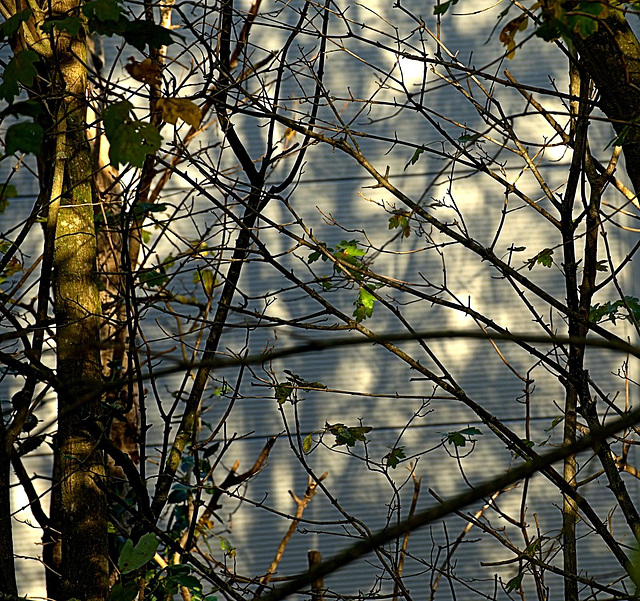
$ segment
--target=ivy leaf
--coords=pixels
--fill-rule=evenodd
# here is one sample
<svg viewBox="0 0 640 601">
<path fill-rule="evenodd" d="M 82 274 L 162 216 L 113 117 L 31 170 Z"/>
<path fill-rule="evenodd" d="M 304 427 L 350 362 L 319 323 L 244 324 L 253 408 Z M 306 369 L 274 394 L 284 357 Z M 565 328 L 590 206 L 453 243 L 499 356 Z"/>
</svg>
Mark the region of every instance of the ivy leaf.
<svg viewBox="0 0 640 601">
<path fill-rule="evenodd" d="M 118 561 L 118 569 L 124 574 L 129 573 L 142 567 L 148 563 L 154 556 L 159 544 L 153 533 L 147 533 L 141 537 L 137 544 L 134 547 L 132 539 L 127 539 L 120 554 Z"/>
<path fill-rule="evenodd" d="M 640 321 L 640 301 L 637 297 L 629 296 L 625 296 L 624 301 L 620 300 L 612 302 L 609 301 L 601 305 L 597 303 L 591 307 L 589 315 L 589 320 L 595 323 L 597 323 L 604 319 L 611 320 L 615 326 L 617 318 L 628 319 L 628 314 L 627 307 L 632 313 L 634 320 Z"/>
<path fill-rule="evenodd" d="M 17 33 L 21 24 L 29 20 L 31 16 L 31 10 L 27 8 L 16 13 L 10 17 L 3 23 L 0 26 L 0 41 L 9 38 Z"/>
<path fill-rule="evenodd" d="M 7 130 L 5 140 L 5 145 L 7 156 L 17 152 L 31 153 L 37 155 L 40 153 L 42 140 L 44 133 L 41 126 L 32 122 L 21 122 L 11 125 Z"/>
<path fill-rule="evenodd" d="M 137 167 L 143 167 L 146 156 L 153 153 L 161 147 L 162 139 L 157 129 L 153 124 L 131 119 L 130 114 L 133 107 L 129 101 L 123 101 L 111 105 L 104 110 L 103 119 L 106 134 L 110 144 L 109 157 L 112 165 L 118 167 L 120 163 L 124 164 L 129 163 Z"/>
<path fill-rule="evenodd" d="M 4 81 L 0 85 L 0 97 L 11 103 L 15 97 L 20 94 L 19 84 L 26 86 L 31 86 L 37 75 L 37 71 L 33 63 L 39 62 L 39 56 L 35 51 L 29 50 L 21 50 L 14 55 L 5 68 L 2 77 Z"/>
<path fill-rule="evenodd" d="M 407 458 L 404 451 L 405 447 L 403 446 L 391 448 L 391 451 L 384 456 L 382 460 L 385 460 L 388 467 L 395 469 L 401 460 Z"/>
<path fill-rule="evenodd" d="M 34 117 L 43 113 L 43 108 L 36 100 L 26 100 L 11 104 L 3 110 L 0 114 L 2 118 L 13 115 L 22 115 L 30 117 Z"/>
<path fill-rule="evenodd" d="M 135 20 L 127 22 L 123 36 L 126 42 L 133 46 L 140 51 L 143 52 L 147 44 L 152 48 L 159 48 L 162 46 L 167 46 L 173 43 L 172 32 L 168 29 L 146 20 Z"/>
<path fill-rule="evenodd" d="M 9 184 L 2 184 L 0 187 L 0 214 L 4 213 L 5 209 L 9 206 L 8 198 L 15 198 L 17 195 L 17 190 L 15 185 Z"/>
<path fill-rule="evenodd" d="M 164 121 L 171 124 L 176 124 L 178 119 L 180 119 L 195 129 L 199 128 L 202 118 L 202 114 L 200 109 L 192 100 L 181 98 L 168 98 L 164 99 L 159 99 L 157 103 L 158 108 L 162 111 L 162 116 Z"/>
<path fill-rule="evenodd" d="M 62 19 L 51 19 L 44 22 L 40 27 L 41 30 L 46 33 L 51 33 L 54 27 L 59 31 L 67 31 L 71 36 L 75 36 L 78 34 L 84 23 L 83 18 L 78 16 L 73 16 Z"/>
<path fill-rule="evenodd" d="M 99 21 L 110 21 L 117 22 L 122 14 L 122 8 L 120 2 L 117 0 L 91 0 L 82 6 L 82 13 L 89 19 L 95 19 Z"/>
<path fill-rule="evenodd" d="M 152 154 L 161 147 L 162 139 L 157 129 L 153 124 L 140 121 L 130 121 L 125 123 L 118 129 L 113 137 L 109 140 L 110 144 L 109 157 L 111 162 L 114 166 L 118 167 L 120 163 L 124 164 L 129 163 L 136 167 L 142 167 L 147 155 Z"/>
</svg>

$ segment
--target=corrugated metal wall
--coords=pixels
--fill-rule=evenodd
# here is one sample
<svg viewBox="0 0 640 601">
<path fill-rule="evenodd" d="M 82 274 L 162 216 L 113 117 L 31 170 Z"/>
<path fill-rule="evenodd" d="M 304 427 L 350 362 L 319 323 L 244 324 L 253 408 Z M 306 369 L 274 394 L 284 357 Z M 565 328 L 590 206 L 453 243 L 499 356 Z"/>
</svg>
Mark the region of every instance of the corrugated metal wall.
<svg viewBox="0 0 640 601">
<path fill-rule="evenodd" d="M 282 359 L 270 366 L 281 380 L 285 369 L 327 385 L 329 392 L 307 392 L 296 406 L 303 436 L 323 429 L 325 422 L 373 426 L 366 456 L 378 462 L 399 439 L 409 455 L 437 446 L 435 451 L 416 457 L 416 473 L 423 478 L 419 508 L 435 502 L 428 489 L 445 498 L 466 488 L 463 475 L 474 483 L 508 467 L 514 458 L 458 401 L 431 398 L 433 387 L 380 347 L 356 346 Z M 226 460 L 241 460 L 241 469 L 251 465 L 268 436 L 280 435 L 266 468 L 242 491 L 254 504 L 225 499 L 220 515 L 229 521 L 228 539 L 237 547 L 237 572 L 252 575 L 264 573 L 288 524 L 274 511 L 291 514 L 295 509 L 287 491 L 303 494 L 308 475 L 292 452 L 284 432 L 283 416 L 293 420 L 292 405 L 278 406 L 271 390 L 258 381 L 270 376 L 256 366 L 256 377 L 246 374 L 240 397 L 225 427 L 227 439 L 239 435 Z M 392 238 L 387 226 L 389 216 L 375 203 L 394 202 L 386 191 L 368 188 L 374 183 L 349 159 L 323 145 L 310 148 L 303 175 L 288 200 L 320 240 L 333 244 L 343 239 L 368 239 L 379 247 Z M 496 322 L 515 331 L 538 331 L 510 284 L 463 249 L 449 246 L 425 250 L 427 238 L 412 236 L 374 258 L 372 269 L 402 281 L 419 282 L 422 276 L 441 282 L 443 252 L 446 259 L 449 288 L 466 304 L 490 314 Z M 387 515 L 406 517 L 413 488 L 405 464 L 385 477 L 372 465 L 348 455 L 319 448 L 308 456 L 308 465 L 315 473 L 330 472 L 325 484 L 345 511 L 373 529 L 383 526 Z M 523 385 L 486 341 L 442 339 L 428 343 L 469 395 L 524 436 Z M 505 582 L 516 574 L 518 562 L 495 564 L 513 557 L 489 536 L 473 528 L 447 568 L 454 577 L 439 583 L 438 598 L 471 599 L 476 588 L 492 599 L 496 574 Z M 486 6 L 481 0 L 463 0 L 455 7 L 458 13 L 443 21 L 443 42 L 461 61 L 503 77 L 497 35 L 484 45 L 502 7 L 475 13 Z M 306 549 L 319 549 L 326 558 L 349 543 L 353 529 L 322 492 L 311 503 L 286 552 L 278 576 L 306 569 Z M 470 234 L 485 245 L 493 241 L 504 207 L 504 187 L 458 166 L 451 191 Z M 348 38 L 351 55 L 334 46 L 328 56 L 326 87 L 334 98 L 368 98 L 380 85 L 368 64 L 391 66 L 390 57 Z M 241 285 L 248 309 L 260 311 L 268 299 L 268 315 L 286 318 L 311 314 L 320 307 L 288 284 L 266 263 L 258 259 L 247 265 Z M 554 376 L 527 354 L 505 343 L 499 345 L 514 369 L 534 381 L 531 391 L 532 440 L 558 442 L 559 432 L 544 433 L 558 415 L 564 392 Z M 411 535 L 406 573 L 417 574 L 407 582 L 415 599 L 425 599 L 434 576 L 432 565 L 441 566 L 446 542 L 457 538 L 466 522 L 453 518 Z M 381 173 L 388 164 L 393 183 L 415 199 L 443 166 L 426 152 L 413 167 L 403 170 L 412 155 L 407 149 L 370 138 L 361 140 L 363 151 Z M 437 147 L 441 136 L 411 111 L 397 116 L 397 107 L 375 103 L 353 121 L 352 129 Z M 533 39 L 507 64 L 516 78 L 530 85 L 567 89 L 566 61 L 554 47 Z M 495 249 L 500 255 L 512 244 L 528 248 L 513 260 L 517 266 L 551 243 L 552 229 L 526 209 L 510 212 Z M 15 533 L 21 594 L 43 595 L 41 567 L 36 559 L 40 554 L 36 529 L 31 529 L 27 510 L 16 515 Z M 561 497 L 538 476 L 529 483 L 526 518 L 532 538 L 536 536 L 534 514 L 547 538 L 559 535 Z M 398 306 L 417 330 L 473 329 L 472 319 L 399 295 Z M 387 594 L 392 584 L 375 580 L 377 560 L 369 557 L 330 577 L 326 584 L 342 594 L 355 595 L 378 588 Z M 461 95 L 429 75 L 427 109 L 478 128 L 478 118 Z M 371 10 L 398 24 L 401 38 L 416 26 L 386 1 L 366 5 L 352 3 L 347 14 L 354 22 L 389 30 Z M 584 575 L 611 573 L 613 581 L 620 571 L 586 527 L 579 547 Z M 593 352 L 592 376 L 612 399 L 624 389 L 616 374 L 623 357 Z M 166 332 L 176 334 L 175 321 L 158 310 L 149 309 L 143 326 L 155 354 L 176 345 Z M 171 217 L 173 230 L 192 240 L 197 230 L 215 222 L 215 212 L 206 199 L 194 197 L 199 216 L 189 220 L 181 208 Z M 470 456 L 457 460 L 451 446 L 438 446 L 447 432 L 472 425 L 483 430 Z M 5 232 L 16 214 L 28 215 L 35 190 L 26 177 L 20 180 L 20 198 L 0 220 Z M 565 298 L 558 269 L 536 268 L 527 274 L 549 293 Z M 281 30 L 259 27 L 270 19 L 263 16 L 252 34 L 251 43 L 268 50 L 282 45 Z M 447 173 L 428 195 L 446 204 L 431 210 L 453 223 L 458 217 L 449 204 Z M 531 115 L 516 119 L 521 136 L 537 140 L 551 132 L 539 117 Z M 605 520 L 614 503 L 601 478 L 590 485 L 591 501 Z M 251 141 L 258 157 L 265 133 L 254 119 L 237 119 L 237 131 Z M 275 257 L 293 247 L 290 239 L 264 224 L 261 235 Z M 249 347 L 256 353 L 275 338 L 275 327 L 265 326 L 250 332 Z M 313 338 L 312 332 L 277 327 L 278 348 Z M 498 506 L 508 513 L 519 512 L 523 490 L 522 484 L 498 498 Z M 169 406 L 181 379 L 177 375 L 156 382 L 163 406 Z M 567 156 L 544 168 L 552 189 L 566 178 Z M 497 90 L 507 114 L 517 115 L 526 108 L 514 91 Z M 369 323 L 378 331 L 399 331 L 400 325 L 379 307 Z M 47 477 L 50 457 L 45 452 L 27 458 L 28 472 Z M 222 346 L 239 353 L 245 345 L 245 330 L 230 328 Z M 210 397 L 204 419 L 214 424 L 226 408 L 226 399 Z M 279 225 L 292 221 L 286 208 L 274 201 L 265 215 Z M 493 511 L 486 518 L 522 547 L 519 534 Z M 631 236 L 620 231 L 609 239 L 615 256 L 621 256 Z M 542 195 L 529 172 L 522 174 L 517 183 L 536 199 Z M 407 5 L 433 27 L 432 6 L 410 1 Z M 351 314 L 356 291 L 350 290 L 335 296 L 344 311 Z M 148 432 L 150 454 L 162 443 L 162 428 L 155 424 Z M 592 140 L 592 149 L 603 152 L 611 134 L 605 129 Z M 517 180 L 520 166 L 505 155 L 505 178 Z M 303 267 L 294 254 L 280 259 L 303 277 Z M 375 101 L 392 103 L 398 93 L 382 88 Z M 611 518 L 615 536 L 623 536 L 618 511 Z M 345 119 L 361 107 L 339 102 Z M 621 275 L 624 286 L 634 289 L 633 270 Z M 159 424 L 157 410 L 150 400 L 148 423 Z M 29 505 L 16 486 L 15 508 Z M 40 252 L 36 231 L 30 239 L 33 257 Z M 11 397 L 12 381 L 4 379 L 3 400 Z M 235 370 L 215 374 L 234 383 Z M 436 115 L 445 130 L 463 133 Z M 175 180 L 176 203 L 186 191 Z M 420 356 L 415 342 L 400 345 Z M 549 577 L 552 590 L 558 592 L 559 580 Z M 46 491 L 46 479 L 35 480 L 41 491 Z M 191 273 L 177 275 L 190 285 Z M 597 468 L 585 465 L 584 478 Z M 241 325 L 246 317 L 238 313 L 234 321 Z M 159 257 L 171 250 L 160 245 Z M 343 227 L 328 224 L 328 215 Z M 636 495 L 637 481 L 628 481 Z M 206 184 L 202 173 L 193 175 Z M 434 234 L 435 245 L 444 242 Z"/>
</svg>

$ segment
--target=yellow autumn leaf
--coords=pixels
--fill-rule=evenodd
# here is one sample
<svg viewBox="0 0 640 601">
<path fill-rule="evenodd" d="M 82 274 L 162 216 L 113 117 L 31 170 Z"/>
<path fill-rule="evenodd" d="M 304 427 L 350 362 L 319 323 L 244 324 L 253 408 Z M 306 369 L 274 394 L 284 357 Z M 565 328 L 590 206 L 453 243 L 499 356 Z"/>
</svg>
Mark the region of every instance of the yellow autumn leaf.
<svg viewBox="0 0 640 601">
<path fill-rule="evenodd" d="M 202 114 L 198 106 L 192 101 L 188 99 L 178 98 L 167 98 L 158 100 L 157 106 L 162 112 L 163 120 L 168 123 L 175 124 L 180 119 L 191 126 L 195 129 L 199 128 L 202 118 Z"/>
</svg>

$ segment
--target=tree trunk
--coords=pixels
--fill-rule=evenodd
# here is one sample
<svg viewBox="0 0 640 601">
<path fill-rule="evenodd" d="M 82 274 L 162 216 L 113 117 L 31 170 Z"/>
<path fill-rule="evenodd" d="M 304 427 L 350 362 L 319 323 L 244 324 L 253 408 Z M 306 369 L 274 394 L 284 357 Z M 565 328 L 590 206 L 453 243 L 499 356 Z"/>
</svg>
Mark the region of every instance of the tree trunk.
<svg viewBox="0 0 640 601">
<path fill-rule="evenodd" d="M 100 302 L 95 270 L 96 252 L 92 186 L 92 158 L 86 136 L 85 98 L 86 90 L 86 44 L 83 37 L 70 38 L 60 33 L 57 45 L 56 67 L 66 95 L 58 113 L 53 191 L 62 190 L 62 196 L 52 196 L 49 212 L 49 225 L 55 228 L 54 259 L 54 301 L 57 331 L 57 367 L 62 389 L 58 396 L 58 434 L 55 452 L 59 491 L 60 507 L 51 510 L 60 516 L 61 546 L 61 599 L 77 598 L 83 601 L 103 601 L 108 592 L 107 517 L 104 458 L 93 433 L 100 424 L 100 394 L 101 372 L 99 340 Z M 69 15 L 77 6 L 60 3 L 53 11 Z"/>
</svg>

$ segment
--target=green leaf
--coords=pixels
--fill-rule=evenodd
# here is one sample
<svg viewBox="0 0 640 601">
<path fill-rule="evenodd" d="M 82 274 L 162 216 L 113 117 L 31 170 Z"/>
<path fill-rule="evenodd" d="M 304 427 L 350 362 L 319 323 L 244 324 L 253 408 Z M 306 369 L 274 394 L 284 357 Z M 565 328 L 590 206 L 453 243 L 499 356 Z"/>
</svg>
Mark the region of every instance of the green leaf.
<svg viewBox="0 0 640 601">
<path fill-rule="evenodd" d="M 110 141 L 110 146 L 109 157 L 112 164 L 118 167 L 120 163 L 124 164 L 129 163 L 136 167 L 142 168 L 147 155 L 152 154 L 161 147 L 162 139 L 155 125 L 139 121 L 131 121 L 118 129 L 116 133 Z"/>
<path fill-rule="evenodd" d="M 459 432 L 465 436 L 479 435 L 483 435 L 483 434 L 478 428 L 472 427 L 468 427 L 464 429 L 459 431 Z"/>
<path fill-rule="evenodd" d="M 193 283 L 200 283 L 204 291 L 207 296 L 211 296 L 215 288 L 216 280 L 213 270 L 209 269 L 197 269 L 193 277 Z"/>
<path fill-rule="evenodd" d="M 175 504 L 182 503 L 188 500 L 189 493 L 188 488 L 182 487 L 175 489 L 171 491 L 167 498 L 167 502 L 170 504 Z"/>
<path fill-rule="evenodd" d="M 283 370 L 287 375 L 287 379 L 297 387 L 304 389 L 325 389 L 328 387 L 321 382 L 315 381 L 308 381 L 296 374 L 287 369 Z"/>
<path fill-rule="evenodd" d="M 410 165 L 414 165 L 419 159 L 420 155 L 424 152 L 424 149 L 425 148 L 421 147 L 416 149 L 413 155 L 407 164 L 406 164 L 404 168 L 405 172 L 406 170 Z"/>
<path fill-rule="evenodd" d="M 447 433 L 444 437 L 448 444 L 452 444 L 458 447 L 465 447 L 467 442 L 474 442 L 471 437 L 475 435 L 482 435 L 481 431 L 474 427 L 469 427 L 458 431 L 454 431 Z"/>
<path fill-rule="evenodd" d="M 148 213 L 159 212 L 163 212 L 167 209 L 167 205 L 164 203 L 158 203 L 140 202 L 135 205 L 134 210 L 134 216 L 139 217 Z"/>
<path fill-rule="evenodd" d="M 0 97 L 11 103 L 15 97 L 19 95 L 20 91 L 19 84 L 26 86 L 31 86 L 37 75 L 37 71 L 34 64 L 40 60 L 39 56 L 35 51 L 29 50 L 21 50 L 14 55 L 5 68 L 2 77 L 4 81 L 0 85 Z"/>
<path fill-rule="evenodd" d="M 59 31 L 67 31 L 71 36 L 75 36 L 78 34 L 84 23 L 83 17 L 73 16 L 62 19 L 53 19 L 45 21 L 40 27 L 43 32 L 47 33 L 51 33 L 54 27 Z"/>
<path fill-rule="evenodd" d="M 391 448 L 391 451 L 384 456 L 382 460 L 385 460 L 388 467 L 395 469 L 401 460 L 407 458 L 404 451 L 405 447 L 403 446 Z"/>
<path fill-rule="evenodd" d="M 409 224 L 409 220 L 410 214 L 404 211 L 398 211 L 393 213 L 389 220 L 389 224 L 388 229 L 395 229 L 400 228 L 402 231 L 402 238 L 408 238 L 411 233 L 411 229 Z"/>
<path fill-rule="evenodd" d="M 372 316 L 375 300 L 376 302 L 376 297 L 364 287 L 361 287 L 359 291 L 358 297 L 354 303 L 356 307 L 353 313 L 358 323 Z"/>
<path fill-rule="evenodd" d="M 37 155 L 40 153 L 42 141 L 44 133 L 41 126 L 32 122 L 21 122 L 11 125 L 7 130 L 5 140 L 5 145 L 7 156 L 17 152 L 31 153 Z"/>
<path fill-rule="evenodd" d="M 123 34 L 125 41 L 133 46 L 140 51 L 144 51 L 146 45 L 148 44 L 150 48 L 159 48 L 162 46 L 168 46 L 174 42 L 171 31 L 152 22 L 140 19 L 140 20 L 129 21 Z"/>
<path fill-rule="evenodd" d="M 132 104 L 126 100 L 111 105 L 104 110 L 103 117 L 105 132 L 110 143 L 109 157 L 112 165 L 117 167 L 121 164 L 131 163 L 134 167 L 143 167 L 146 156 L 153 153 L 161 147 L 162 139 L 157 129 L 153 124 L 131 119 L 130 114 L 133 108 Z"/>
<path fill-rule="evenodd" d="M 10 17 L 3 23 L 0 26 L 0 40 L 3 40 L 12 36 L 18 32 L 21 24 L 29 20 L 31 16 L 31 10 L 27 8 L 16 13 Z"/>
<path fill-rule="evenodd" d="M 110 105 L 105 109 L 102 116 L 105 130 L 107 137 L 114 135 L 117 130 L 125 121 L 129 120 L 129 114 L 133 109 L 133 105 L 128 101 L 121 101 Z"/>
<path fill-rule="evenodd" d="M 523 580 L 524 572 L 520 572 L 519 574 L 508 581 L 506 585 L 506 592 L 509 593 L 515 590 L 520 588 Z"/>
<path fill-rule="evenodd" d="M 546 431 L 544 432 L 549 432 L 552 430 L 560 423 L 564 420 L 564 416 L 557 416 L 552 422 L 550 426 L 544 430 Z"/>
<path fill-rule="evenodd" d="M 365 255 L 366 251 L 358 248 L 358 241 L 354 240 L 347 241 L 343 240 L 335 247 L 343 255 L 349 257 L 360 257 Z"/>
<path fill-rule="evenodd" d="M 465 143 L 472 143 L 478 141 L 482 136 L 482 134 L 477 133 L 479 134 L 465 134 L 461 135 L 458 139 L 458 141 Z"/>
<path fill-rule="evenodd" d="M 220 547 L 228 556 L 233 557 L 236 555 L 236 550 L 226 538 L 222 537 L 221 536 L 220 543 Z"/>
<path fill-rule="evenodd" d="M 549 268 L 552 266 L 553 262 L 552 256 L 554 252 L 553 249 L 546 248 L 541 251 L 535 256 L 529 259 L 525 263 L 530 271 L 536 264 L 539 264 Z"/>
<path fill-rule="evenodd" d="M 446 13 L 450 7 L 458 3 L 458 0 L 448 0 L 448 1 L 437 4 L 434 7 L 434 15 L 441 15 Z"/>
<path fill-rule="evenodd" d="M 95 19 L 99 21 L 112 21 L 117 22 L 122 14 L 122 8 L 120 2 L 117 0 L 91 0 L 83 5 L 81 10 L 85 17 L 89 19 Z"/>
<path fill-rule="evenodd" d="M 124 585 L 120 581 L 114 585 L 108 598 L 108 601 L 132 601 L 139 595 L 139 585 L 135 582 L 130 582 Z"/>
<path fill-rule="evenodd" d="M 118 560 L 118 569 L 124 574 L 137 570 L 147 564 L 154 556 L 159 544 L 153 533 L 148 533 L 143 535 L 134 547 L 132 539 L 127 539 L 123 547 Z"/>
<path fill-rule="evenodd" d="M 290 396 L 293 391 L 293 386 L 288 383 L 278 384 L 275 388 L 275 397 L 279 404 L 283 404 L 286 401 L 290 399 Z"/>
<path fill-rule="evenodd" d="M 0 187 L 0 214 L 4 213 L 5 209 L 9 206 L 8 198 L 15 198 L 17 195 L 17 190 L 15 186 L 11 184 L 2 184 Z"/>
<path fill-rule="evenodd" d="M 28 100 L 14 103 L 5 108 L 0 114 L 3 118 L 12 115 L 22 115 L 30 117 L 36 117 L 44 112 L 42 106 L 36 100 Z"/>
<path fill-rule="evenodd" d="M 157 287 L 161 286 L 165 284 L 169 281 L 169 276 L 165 272 L 163 268 L 158 269 L 154 269 L 142 271 L 139 275 L 139 281 L 143 284 L 145 284 L 151 287 Z"/>
</svg>

